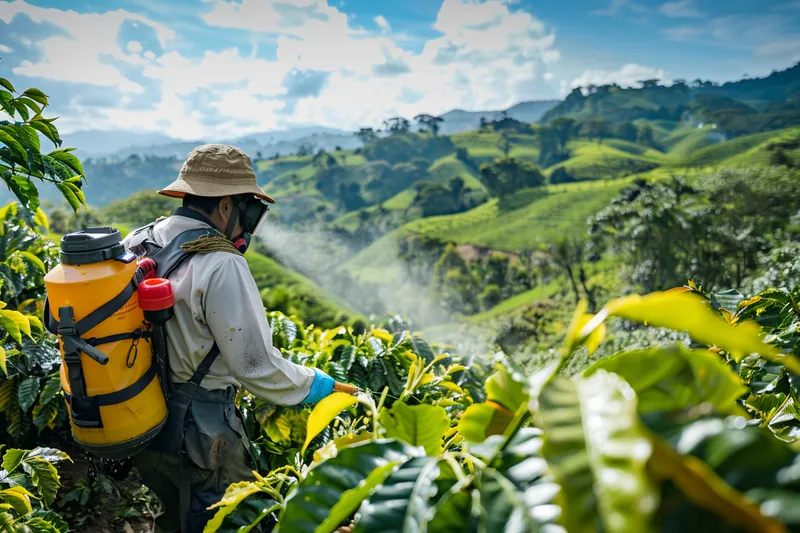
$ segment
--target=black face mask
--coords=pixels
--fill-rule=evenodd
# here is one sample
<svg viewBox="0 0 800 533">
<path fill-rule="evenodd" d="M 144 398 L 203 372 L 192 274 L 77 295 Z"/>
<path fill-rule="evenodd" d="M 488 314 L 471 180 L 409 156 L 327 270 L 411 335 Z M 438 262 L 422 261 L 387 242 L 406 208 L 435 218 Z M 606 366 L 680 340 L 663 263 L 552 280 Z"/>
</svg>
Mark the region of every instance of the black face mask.
<svg viewBox="0 0 800 533">
<path fill-rule="evenodd" d="M 226 236 L 233 242 L 235 247 L 244 255 L 249 246 L 252 238 L 252 234 L 258 230 L 268 211 L 268 207 L 265 201 L 254 197 L 238 202 L 234 206 L 226 228 Z M 237 218 L 244 231 L 237 238 L 231 235 Z"/>
</svg>

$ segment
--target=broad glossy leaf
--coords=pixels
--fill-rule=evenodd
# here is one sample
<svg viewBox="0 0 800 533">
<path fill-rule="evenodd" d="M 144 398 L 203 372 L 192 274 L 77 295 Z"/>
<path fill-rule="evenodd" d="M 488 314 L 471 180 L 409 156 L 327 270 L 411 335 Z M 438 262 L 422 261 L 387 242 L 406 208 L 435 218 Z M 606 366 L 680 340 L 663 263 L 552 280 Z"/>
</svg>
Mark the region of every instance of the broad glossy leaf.
<svg viewBox="0 0 800 533">
<path fill-rule="evenodd" d="M 6 353 L 5 349 L 1 346 L 0 347 L 0 368 L 7 377 L 8 373 L 6 361 Z"/>
<path fill-rule="evenodd" d="M 37 447 L 30 451 L 27 455 L 28 458 L 37 457 L 49 462 L 55 464 L 65 460 L 72 462 L 72 460 L 69 455 L 65 452 L 55 448 L 45 447 Z"/>
<path fill-rule="evenodd" d="M 565 353 L 568 354 L 582 344 L 586 344 L 590 354 L 594 352 L 605 337 L 606 333 L 605 325 L 601 324 L 590 333 L 588 337 L 582 338 L 580 334 L 582 329 L 590 322 L 594 315 L 585 313 L 588 305 L 586 301 L 582 299 L 578 303 L 570 324 L 567 330 L 563 344 Z"/>
<path fill-rule="evenodd" d="M 21 486 L 14 486 L 0 491 L 0 500 L 11 505 L 20 516 L 23 516 L 33 511 L 32 510 L 30 499 L 33 495 L 28 490 Z"/>
<path fill-rule="evenodd" d="M 572 380 L 558 376 L 545 385 L 538 399 L 537 426 L 542 427 L 544 444 L 542 453 L 562 490 L 560 499 L 563 508 L 562 523 L 570 533 L 594 532 L 601 522 L 607 532 L 632 533 L 648 531 L 651 518 L 657 506 L 658 496 L 646 473 L 646 466 L 652 450 L 645 429 L 641 426 L 636 409 L 636 394 L 630 386 L 614 374 L 600 370 L 588 378 Z"/>
<path fill-rule="evenodd" d="M 653 437 L 653 453 L 649 469 L 657 480 L 671 480 L 691 502 L 711 512 L 729 524 L 747 531 L 756 531 L 768 533 L 784 532 L 785 528 L 776 520 L 763 515 L 755 504 L 722 480 L 706 463 L 694 456 L 680 454 L 658 437 Z"/>
<path fill-rule="evenodd" d="M 298 484 L 287 498 L 285 511 L 281 519 L 281 530 L 296 533 L 329 533 L 335 530 L 339 523 L 348 518 L 369 495 L 371 491 L 389 475 L 394 467 L 413 456 L 418 456 L 420 450 L 396 440 L 379 440 L 365 443 L 341 450 L 335 458 L 324 461 L 311 470 L 303 481 Z"/>
<path fill-rule="evenodd" d="M 306 449 L 311 441 L 328 426 L 339 413 L 358 402 L 357 397 L 346 393 L 336 392 L 326 397 L 315 406 L 308 418 L 306 433 L 306 439 L 302 449 L 301 453 L 305 453 Z"/>
<path fill-rule="evenodd" d="M 487 402 L 480 404 L 474 404 L 468 407 L 459 421 L 459 431 L 468 441 L 477 443 L 483 441 L 486 437 L 503 433 L 513 419 L 515 413 L 530 400 L 527 391 L 527 383 L 500 364 L 495 364 L 495 371 L 486 383 Z"/>
<path fill-rule="evenodd" d="M 4 88 L 13 93 L 16 92 L 13 85 L 12 85 L 10 81 L 4 78 L 0 78 L 0 86 L 4 87 Z"/>
<path fill-rule="evenodd" d="M 779 360 L 796 371 L 800 371 L 800 360 L 790 356 L 782 356 L 775 347 L 763 343 L 760 336 L 760 327 L 754 322 L 744 322 L 735 327 L 728 324 L 697 295 L 692 293 L 656 292 L 645 296 L 633 295 L 612 301 L 582 331 L 582 335 L 586 335 L 608 315 L 644 323 L 654 327 L 663 327 L 686 332 L 698 342 L 723 348 L 739 360 L 746 355 L 757 353 L 768 359 Z"/>
<path fill-rule="evenodd" d="M 37 489 L 47 507 L 51 505 L 55 499 L 60 483 L 60 478 L 55 467 L 47 461 L 39 457 L 34 457 L 23 461 L 23 469 L 30 475 L 34 485 Z"/>
<path fill-rule="evenodd" d="M 80 200 L 71 187 L 66 183 L 60 182 L 55 184 L 69 204 L 73 211 L 77 213 L 81 205 L 81 201 Z"/>
<path fill-rule="evenodd" d="M 436 508 L 434 517 L 427 527 L 427 533 L 477 533 L 479 516 L 477 513 L 473 513 L 473 502 L 479 499 L 477 490 L 469 492 L 464 491 L 452 492 L 444 495 Z"/>
<path fill-rule="evenodd" d="M 25 91 L 21 94 L 30 98 L 43 105 L 48 105 L 48 96 L 40 90 L 35 88 L 30 88 Z"/>
<path fill-rule="evenodd" d="M 55 528 L 56 533 L 66 533 L 70 530 L 67 524 L 56 512 L 47 510 L 35 510 L 30 516 L 31 519 L 39 519 L 43 520 Z"/>
<path fill-rule="evenodd" d="M 370 533 L 376 531 L 387 533 L 409 533 L 425 531 L 426 525 L 433 517 L 437 496 L 437 487 L 434 482 L 439 474 L 439 458 L 415 457 L 402 464 L 388 476 L 369 498 L 361 506 L 354 533 Z"/>
<path fill-rule="evenodd" d="M 654 347 L 649 349 L 618 353 L 597 362 L 584 371 L 584 376 L 588 377 L 602 369 L 620 376 L 634 389 L 638 398 L 638 412 L 643 414 L 655 411 L 679 411 L 708 402 L 717 412 L 729 414 L 742 414 L 742 409 L 735 401 L 749 390 L 734 372 L 718 355 L 706 350 L 693 350 L 679 344 L 665 347 Z"/>
<path fill-rule="evenodd" d="M 396 438 L 415 446 L 422 446 L 428 455 L 439 455 L 442 451 L 442 443 L 444 435 L 451 424 L 444 407 L 425 404 L 410 406 L 397 401 L 390 409 L 382 409 L 380 415 L 380 422 L 386 431 L 386 436 L 390 438 Z"/>
<path fill-rule="evenodd" d="M 84 171 L 81 163 L 79 159 L 67 149 L 59 149 L 48 153 L 49 156 L 65 164 L 73 170 L 75 175 L 83 175 Z"/>
<path fill-rule="evenodd" d="M 492 435 L 502 435 L 512 420 L 515 414 L 497 404 L 493 404 L 487 403 L 469 405 L 459 420 L 458 430 L 468 442 L 476 443 L 480 443 Z"/>
<path fill-rule="evenodd" d="M 31 376 L 22 381 L 19 386 L 17 392 L 20 408 L 25 412 L 27 412 L 36 400 L 39 390 L 39 377 Z"/>
<path fill-rule="evenodd" d="M 38 190 L 31 180 L 31 179 L 14 173 L 6 182 L 21 204 L 31 211 L 36 211 L 40 205 Z"/>
<path fill-rule="evenodd" d="M 28 154 L 20 143 L 5 131 L 0 130 L 0 143 L 5 144 L 11 151 L 14 162 L 23 166 L 27 167 L 28 163 Z"/>
<path fill-rule="evenodd" d="M 10 473 L 14 472 L 24 459 L 27 453 L 26 450 L 10 448 L 4 453 L 2 464 L 2 469 Z"/>
</svg>

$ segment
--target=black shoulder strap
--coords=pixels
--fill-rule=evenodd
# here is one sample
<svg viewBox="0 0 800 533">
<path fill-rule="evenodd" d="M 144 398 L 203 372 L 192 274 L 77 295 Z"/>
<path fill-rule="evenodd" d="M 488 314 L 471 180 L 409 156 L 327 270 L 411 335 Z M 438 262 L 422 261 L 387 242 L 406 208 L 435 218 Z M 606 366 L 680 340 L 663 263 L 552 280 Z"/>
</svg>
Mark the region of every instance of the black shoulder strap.
<svg viewBox="0 0 800 533">
<path fill-rule="evenodd" d="M 199 228 L 185 231 L 176 236 L 152 257 L 156 264 L 156 277 L 167 278 L 172 272 L 192 255 L 192 254 L 181 249 L 182 245 L 207 235 L 214 235 L 218 232 L 212 228 Z"/>
</svg>

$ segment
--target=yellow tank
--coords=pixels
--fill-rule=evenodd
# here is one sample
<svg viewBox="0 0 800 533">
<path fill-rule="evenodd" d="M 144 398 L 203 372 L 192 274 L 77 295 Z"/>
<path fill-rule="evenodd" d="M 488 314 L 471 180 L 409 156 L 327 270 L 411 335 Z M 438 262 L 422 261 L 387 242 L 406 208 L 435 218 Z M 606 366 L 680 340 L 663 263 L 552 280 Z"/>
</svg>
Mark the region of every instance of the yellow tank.
<svg viewBox="0 0 800 533">
<path fill-rule="evenodd" d="M 61 382 L 68 401 L 73 436 L 80 445 L 98 456 L 112 458 L 130 457 L 143 448 L 159 431 L 167 417 L 166 401 L 158 378 L 151 367 L 154 362 L 151 339 L 134 337 L 147 329 L 135 287 L 131 282 L 137 271 L 136 257 L 124 251 L 119 231 L 113 228 L 94 228 L 65 236 L 61 243 L 61 263 L 46 275 L 45 281 L 50 313 L 61 328 L 59 339 L 62 353 Z M 66 340 L 64 326 L 70 322 L 66 306 L 71 307 L 80 338 L 86 340 L 126 334 L 135 336 L 96 344 L 97 354 L 89 345 L 80 356 L 80 369 L 70 366 L 69 346 L 83 345 L 82 340 Z M 82 330 L 98 320 L 91 318 L 82 324 L 81 320 L 114 298 L 102 320 L 86 331 Z M 73 390 L 77 383 L 85 383 L 85 395 Z M 104 355 L 108 357 L 106 364 L 96 361 Z M 120 295 L 127 288 L 130 296 Z"/>
</svg>

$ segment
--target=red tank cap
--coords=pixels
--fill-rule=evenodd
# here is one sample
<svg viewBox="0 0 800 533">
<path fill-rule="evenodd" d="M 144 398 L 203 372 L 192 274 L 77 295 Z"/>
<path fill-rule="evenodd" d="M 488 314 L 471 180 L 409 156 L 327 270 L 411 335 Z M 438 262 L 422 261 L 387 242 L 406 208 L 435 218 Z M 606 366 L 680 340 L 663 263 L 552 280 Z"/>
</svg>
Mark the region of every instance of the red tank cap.
<svg viewBox="0 0 800 533">
<path fill-rule="evenodd" d="M 162 278 L 151 278 L 141 282 L 138 287 L 139 307 L 144 311 L 157 311 L 167 309 L 174 305 L 174 297 L 170 282 L 166 279 Z"/>
</svg>

